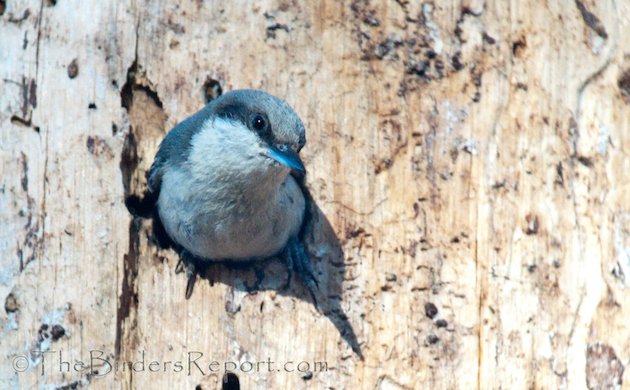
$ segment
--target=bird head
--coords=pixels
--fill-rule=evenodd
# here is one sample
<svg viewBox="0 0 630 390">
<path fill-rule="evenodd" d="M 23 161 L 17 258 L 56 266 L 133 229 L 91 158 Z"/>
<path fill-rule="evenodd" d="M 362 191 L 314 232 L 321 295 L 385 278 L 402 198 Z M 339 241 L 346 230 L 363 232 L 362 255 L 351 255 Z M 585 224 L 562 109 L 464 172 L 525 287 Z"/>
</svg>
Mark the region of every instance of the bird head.
<svg viewBox="0 0 630 390">
<path fill-rule="evenodd" d="M 305 143 L 305 128 L 297 113 L 284 101 L 268 93 L 256 90 L 236 90 L 227 93 L 210 103 L 212 107 L 211 111 L 216 120 L 229 122 L 234 127 L 238 127 L 239 134 L 232 134 L 241 141 L 240 149 L 237 153 L 246 155 L 244 157 L 272 167 L 282 168 L 304 173 L 305 168 L 298 154 Z"/>
</svg>

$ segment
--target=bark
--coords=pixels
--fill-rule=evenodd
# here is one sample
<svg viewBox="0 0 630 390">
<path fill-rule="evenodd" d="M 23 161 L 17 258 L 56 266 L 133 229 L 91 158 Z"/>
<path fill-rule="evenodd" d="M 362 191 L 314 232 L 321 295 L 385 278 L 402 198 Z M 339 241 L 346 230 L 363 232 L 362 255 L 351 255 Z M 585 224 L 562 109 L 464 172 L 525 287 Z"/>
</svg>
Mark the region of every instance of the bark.
<svg viewBox="0 0 630 390">
<path fill-rule="evenodd" d="M 0 388 L 236 388 L 286 388 L 467 389 L 630 388 L 630 331 L 630 9 L 628 0 L 535 2 L 466 0 L 445 2 L 377 1 L 154 2 L 142 1 L 1 0 L 0 5 L 0 262 L 0 293 L 6 308 L 0 315 Z M 245 267 L 212 266 L 189 300 L 184 300 L 185 277 L 174 273 L 178 254 L 159 248 L 149 220 L 131 216 L 124 201 L 141 198 L 146 188 L 146 174 L 160 141 L 168 130 L 222 92 L 240 88 L 261 88 L 290 102 L 307 126 L 307 145 L 302 153 L 308 171 L 307 184 L 315 202 L 307 243 L 321 287 L 321 308 L 317 310 L 297 279 L 285 290 L 286 268 L 279 258 Z M 225 376 L 225 361 L 241 365 Z"/>
</svg>

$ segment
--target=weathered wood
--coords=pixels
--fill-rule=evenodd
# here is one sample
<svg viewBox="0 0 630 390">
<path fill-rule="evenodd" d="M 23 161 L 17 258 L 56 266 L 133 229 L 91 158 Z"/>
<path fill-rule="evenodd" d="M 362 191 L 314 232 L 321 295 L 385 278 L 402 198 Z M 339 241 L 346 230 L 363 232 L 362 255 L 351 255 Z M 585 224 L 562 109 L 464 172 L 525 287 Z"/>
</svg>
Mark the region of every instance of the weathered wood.
<svg viewBox="0 0 630 390">
<path fill-rule="evenodd" d="M 242 388 L 463 388 L 630 388 L 630 270 L 630 8 L 629 0 L 537 2 L 467 0 L 446 2 L 379 1 L 263 2 L 193 2 L 4 0 L 0 2 L 0 244 L 1 252 L 0 293 L 6 308 L 0 315 L 0 388 L 22 388 L 73 385 L 79 388 L 221 388 L 224 362 L 275 362 L 274 370 L 235 371 Z M 302 153 L 309 173 L 307 183 L 318 207 L 307 242 L 322 287 L 320 312 L 314 308 L 298 280 L 283 290 L 286 272 L 281 260 L 273 260 L 246 268 L 212 267 L 189 301 L 184 300 L 185 277 L 174 273 L 178 255 L 155 244 L 150 221 L 131 217 L 124 199 L 144 194 L 148 169 L 161 139 L 174 125 L 203 106 L 212 95 L 238 88 L 261 88 L 287 100 L 304 119 L 308 144 Z M 107 373 L 108 365 L 75 371 L 76 360 L 89 363 L 90 354 L 120 364 L 118 373 Z M 282 371 L 283 362 L 309 362 L 311 374 Z M 205 376 L 186 362 L 202 351 Z M 137 361 L 144 355 L 144 370 L 122 370 L 125 361 Z M 164 363 L 183 360 L 183 372 Z M 208 363 L 220 361 L 219 371 L 210 374 Z M 313 362 L 326 362 L 328 370 L 318 371 Z M 158 372 L 149 371 L 152 360 L 159 361 Z"/>
</svg>

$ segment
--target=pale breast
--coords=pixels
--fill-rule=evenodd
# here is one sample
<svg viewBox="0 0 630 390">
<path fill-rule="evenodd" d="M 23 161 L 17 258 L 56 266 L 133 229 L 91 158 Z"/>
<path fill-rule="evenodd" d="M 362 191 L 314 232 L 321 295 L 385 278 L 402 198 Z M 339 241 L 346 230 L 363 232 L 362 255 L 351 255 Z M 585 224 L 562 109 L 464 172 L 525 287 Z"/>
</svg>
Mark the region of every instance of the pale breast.
<svg viewBox="0 0 630 390">
<path fill-rule="evenodd" d="M 285 246 L 289 238 L 298 233 L 303 220 L 305 205 L 304 196 L 294 178 L 289 175 L 270 196 L 261 199 L 260 194 L 256 196 L 247 196 L 247 191 L 240 191 L 233 188 L 219 188 L 209 183 L 206 192 L 182 184 L 184 177 L 179 172 L 172 172 L 164 176 L 158 201 L 158 209 L 161 221 L 170 237 L 194 255 L 209 260 L 248 260 L 268 258 L 279 253 Z"/>
</svg>

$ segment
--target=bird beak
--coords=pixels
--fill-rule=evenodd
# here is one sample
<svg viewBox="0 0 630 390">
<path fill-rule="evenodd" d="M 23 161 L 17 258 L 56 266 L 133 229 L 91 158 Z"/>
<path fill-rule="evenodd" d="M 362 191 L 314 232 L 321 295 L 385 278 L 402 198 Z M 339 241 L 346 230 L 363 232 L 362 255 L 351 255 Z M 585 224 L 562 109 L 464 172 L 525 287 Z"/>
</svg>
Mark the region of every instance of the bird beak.
<svg viewBox="0 0 630 390">
<path fill-rule="evenodd" d="M 281 164 L 286 166 L 296 171 L 303 173 L 305 172 L 305 168 L 298 154 L 286 145 L 279 145 L 278 147 L 274 146 L 269 146 L 266 152 L 266 156 L 276 161 Z"/>
</svg>

